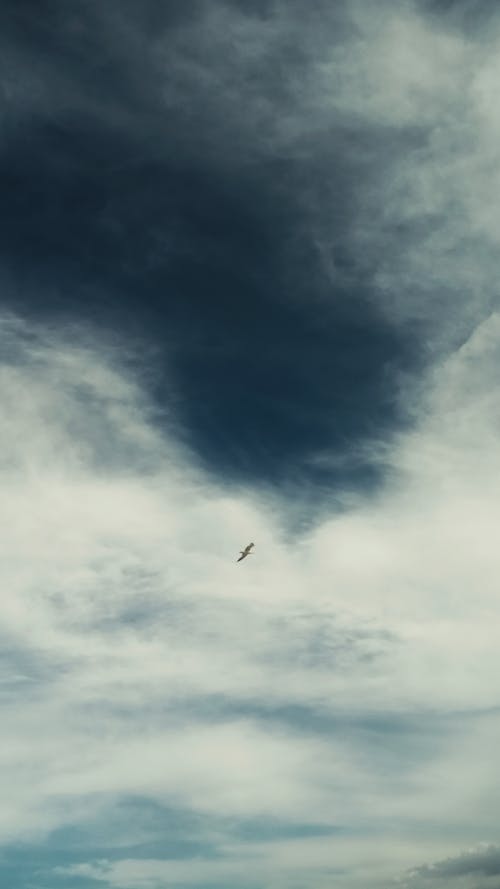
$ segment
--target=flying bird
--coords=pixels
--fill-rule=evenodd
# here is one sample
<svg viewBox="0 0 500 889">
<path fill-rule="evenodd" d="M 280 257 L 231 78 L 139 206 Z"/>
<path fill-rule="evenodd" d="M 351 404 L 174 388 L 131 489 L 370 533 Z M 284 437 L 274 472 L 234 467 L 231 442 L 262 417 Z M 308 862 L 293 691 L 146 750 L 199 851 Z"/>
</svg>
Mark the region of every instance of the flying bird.
<svg viewBox="0 0 500 889">
<path fill-rule="evenodd" d="M 241 561 L 242 560 L 247 556 L 251 554 L 252 554 L 251 551 L 254 546 L 253 542 L 247 545 L 244 549 L 244 550 L 240 551 L 240 556 L 237 560 L 237 562 Z"/>
</svg>

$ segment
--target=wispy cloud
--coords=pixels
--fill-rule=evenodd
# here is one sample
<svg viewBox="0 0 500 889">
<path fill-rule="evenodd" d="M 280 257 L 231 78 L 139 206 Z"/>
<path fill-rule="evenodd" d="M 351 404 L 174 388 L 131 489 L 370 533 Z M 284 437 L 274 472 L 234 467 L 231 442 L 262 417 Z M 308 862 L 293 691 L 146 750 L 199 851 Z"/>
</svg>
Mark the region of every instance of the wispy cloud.
<svg viewBox="0 0 500 889">
<path fill-rule="evenodd" d="M 377 835 L 400 837 L 400 870 L 432 851 L 443 857 L 465 831 L 491 837 L 497 787 L 493 776 L 500 720 L 496 707 L 498 666 L 495 526 L 497 510 L 496 453 L 487 368 L 496 363 L 495 317 L 430 378 L 427 396 L 415 405 L 416 428 L 395 440 L 387 456 L 393 468 L 386 488 L 375 499 L 363 500 L 321 522 L 297 547 L 286 533 L 286 501 L 220 486 L 203 476 L 177 442 L 151 421 L 147 397 L 113 351 L 64 342 L 64 334 L 8 319 L 2 328 L 3 461 L 5 529 L 2 536 L 4 652 L 2 751 L 5 793 L 13 798 L 0 823 L 3 841 L 40 839 L 67 823 L 84 825 L 113 812 L 119 800 L 139 798 L 193 812 L 217 824 L 215 880 L 233 881 L 247 859 L 265 855 L 262 873 L 294 887 L 292 859 L 317 860 L 318 885 L 327 885 L 331 869 L 341 868 L 346 885 L 367 878 L 356 860 L 387 874 L 398 870 L 393 849 L 382 854 Z M 332 845 L 327 838 L 285 842 L 271 841 L 259 850 L 229 838 L 219 819 L 264 818 L 299 824 L 312 822 L 344 828 Z M 100 865 L 82 862 L 81 873 L 120 886 L 154 885 L 154 880 L 199 883 L 199 864 L 131 863 Z M 237 551 L 246 539 L 256 539 L 256 557 L 247 565 L 235 565 Z M 105 459 L 111 442 L 118 459 Z M 463 398 L 466 372 L 471 398 Z M 436 837 L 435 823 L 448 828 Z"/>
</svg>

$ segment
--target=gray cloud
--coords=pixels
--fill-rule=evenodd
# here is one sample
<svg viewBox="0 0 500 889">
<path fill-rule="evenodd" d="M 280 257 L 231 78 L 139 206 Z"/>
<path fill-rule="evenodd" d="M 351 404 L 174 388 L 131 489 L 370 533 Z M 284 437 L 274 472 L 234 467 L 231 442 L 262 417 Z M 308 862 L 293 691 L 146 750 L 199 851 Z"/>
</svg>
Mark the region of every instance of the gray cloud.
<svg viewBox="0 0 500 889">
<path fill-rule="evenodd" d="M 483 843 L 478 846 L 459 855 L 413 869 L 401 882 L 403 886 L 417 889 L 421 886 L 435 887 L 439 889 L 458 885 L 467 889 L 491 889 L 498 885 L 498 879 L 500 875 L 500 846 L 492 844 Z"/>
</svg>

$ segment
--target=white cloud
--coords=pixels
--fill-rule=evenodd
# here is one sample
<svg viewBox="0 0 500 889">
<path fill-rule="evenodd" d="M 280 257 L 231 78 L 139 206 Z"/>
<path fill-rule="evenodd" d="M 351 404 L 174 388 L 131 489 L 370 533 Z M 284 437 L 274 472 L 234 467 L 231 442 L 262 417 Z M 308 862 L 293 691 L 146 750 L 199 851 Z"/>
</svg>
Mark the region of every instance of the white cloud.
<svg viewBox="0 0 500 889">
<path fill-rule="evenodd" d="M 64 337 L 19 322 L 3 326 L 2 415 L 9 418 L 3 429 L 2 635 L 4 652 L 1 763 L 4 791 L 13 803 L 1 811 L 0 832 L 3 841 L 41 836 L 69 820 L 86 824 L 121 798 L 139 797 L 198 811 L 207 819 L 268 817 L 344 825 L 348 833 L 311 845 L 318 857 L 318 884 L 341 860 L 346 882 L 366 879 L 356 862 L 385 876 L 425 857 L 443 858 L 457 847 L 445 838 L 469 831 L 490 839 L 498 789 L 495 762 L 500 720 L 496 710 L 498 669 L 498 558 L 495 542 L 499 499 L 494 405 L 498 318 L 492 316 L 456 354 L 432 372 L 415 405 L 415 429 L 396 438 L 385 454 L 392 467 L 386 487 L 376 496 L 324 521 L 296 546 L 279 523 L 277 499 L 229 489 L 204 477 L 170 435 L 151 424 L 146 395 L 102 344 L 95 348 L 61 345 Z M 275 843 L 269 843 L 264 871 L 284 886 L 295 885 Z M 106 870 L 109 885 L 142 886 L 133 863 Z M 219 874 L 234 873 L 246 858 L 241 848 L 226 854 Z M 196 864 L 158 865 L 187 882 L 195 880 Z M 254 560 L 236 566 L 235 555 L 248 538 L 257 543 Z M 399 847 L 382 853 L 372 825 L 384 834 L 396 831 Z M 282 709 L 291 705 L 327 721 L 325 730 Z M 400 727 L 412 715 L 415 737 L 409 740 Z M 106 445 L 111 439 L 118 458 L 114 464 Z"/>
</svg>

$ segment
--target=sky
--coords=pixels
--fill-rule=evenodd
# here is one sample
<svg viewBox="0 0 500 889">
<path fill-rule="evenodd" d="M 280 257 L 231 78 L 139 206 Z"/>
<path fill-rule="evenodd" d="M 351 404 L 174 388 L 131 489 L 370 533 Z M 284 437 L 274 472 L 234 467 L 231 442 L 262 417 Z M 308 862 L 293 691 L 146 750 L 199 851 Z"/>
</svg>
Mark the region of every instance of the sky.
<svg viewBox="0 0 500 889">
<path fill-rule="evenodd" d="M 2 495 L 0 649 L 0 883 L 15 889 L 500 889 L 499 775 L 500 713 L 500 448 L 500 102 L 500 8 L 486 0 L 151 0 L 3 0 L 0 9 L 0 466 Z M 237 565 L 238 551 L 254 540 L 253 555 Z"/>
</svg>

